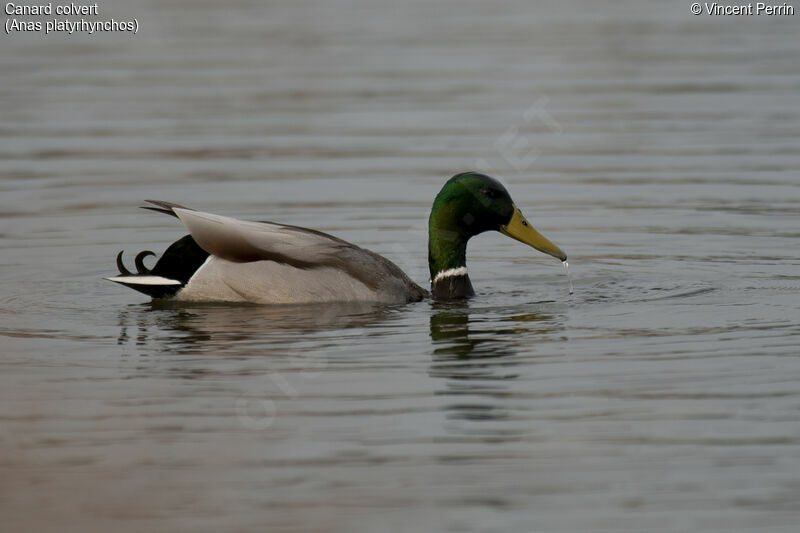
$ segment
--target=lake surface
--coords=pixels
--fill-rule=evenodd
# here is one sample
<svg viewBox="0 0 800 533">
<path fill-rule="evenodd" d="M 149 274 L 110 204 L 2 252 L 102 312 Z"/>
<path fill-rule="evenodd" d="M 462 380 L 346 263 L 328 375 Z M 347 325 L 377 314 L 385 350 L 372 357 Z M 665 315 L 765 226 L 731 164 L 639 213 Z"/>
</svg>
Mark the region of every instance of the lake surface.
<svg viewBox="0 0 800 533">
<path fill-rule="evenodd" d="M 525 2 L 242 2 L 103 2 L 97 20 L 138 18 L 139 34 L 0 36 L 0 520 L 4 531 L 541 532 L 798 531 L 800 490 L 800 17 L 692 17 L 688 3 L 627 1 Z M 465 303 L 422 302 L 403 306 L 169 306 L 101 279 L 116 273 L 115 254 L 160 251 L 184 233 L 175 219 L 136 209 L 145 198 L 163 199 L 234 217 L 275 220 L 324 230 L 391 258 L 419 283 L 427 286 L 426 223 L 431 201 L 449 175 L 475 167 L 500 178 L 535 226 L 569 253 L 574 295 L 559 262 L 494 232 L 471 240 L 468 259 L 476 297 Z"/>
</svg>

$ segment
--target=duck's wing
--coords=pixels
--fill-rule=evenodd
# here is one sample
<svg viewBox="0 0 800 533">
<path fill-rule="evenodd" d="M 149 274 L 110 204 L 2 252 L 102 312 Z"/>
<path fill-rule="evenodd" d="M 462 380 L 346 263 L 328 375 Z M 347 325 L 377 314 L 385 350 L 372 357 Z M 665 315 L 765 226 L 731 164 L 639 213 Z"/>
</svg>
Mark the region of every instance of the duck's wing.
<svg viewBox="0 0 800 533">
<path fill-rule="evenodd" d="M 268 260 L 290 265 L 299 268 L 311 268 L 325 266 L 341 266 L 342 255 L 360 248 L 352 244 L 327 234 L 313 230 L 269 222 L 253 222 L 177 207 L 172 210 L 186 227 L 199 246 L 214 256 L 234 262 L 246 262 Z"/>
<path fill-rule="evenodd" d="M 375 291 L 405 292 L 410 300 L 420 300 L 427 292 L 410 280 L 402 270 L 386 258 L 326 233 L 306 228 L 269 222 L 251 222 L 194 210 L 176 204 L 147 200 L 157 206 L 155 210 L 176 216 L 186 227 L 198 246 L 213 256 L 236 263 L 271 261 L 303 270 L 327 267 L 341 270 Z"/>
</svg>

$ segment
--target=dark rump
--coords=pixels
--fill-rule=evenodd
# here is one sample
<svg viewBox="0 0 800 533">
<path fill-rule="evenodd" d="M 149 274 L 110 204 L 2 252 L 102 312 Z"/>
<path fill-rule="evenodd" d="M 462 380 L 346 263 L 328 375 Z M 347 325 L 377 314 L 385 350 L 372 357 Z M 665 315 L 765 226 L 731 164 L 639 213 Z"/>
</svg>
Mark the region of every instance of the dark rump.
<svg viewBox="0 0 800 533">
<path fill-rule="evenodd" d="M 141 285 L 133 283 L 127 286 L 155 298 L 168 298 L 173 296 L 188 283 L 191 278 L 210 255 L 196 244 L 191 235 L 186 235 L 169 246 L 152 269 L 148 270 L 144 267 L 143 260 L 147 255 L 156 255 L 149 251 L 140 252 L 136 257 L 137 274 L 130 273 L 124 266 L 122 262 L 122 251 L 118 256 L 117 265 L 123 277 L 152 276 L 158 276 L 169 279 L 179 281 L 181 285 Z"/>
</svg>

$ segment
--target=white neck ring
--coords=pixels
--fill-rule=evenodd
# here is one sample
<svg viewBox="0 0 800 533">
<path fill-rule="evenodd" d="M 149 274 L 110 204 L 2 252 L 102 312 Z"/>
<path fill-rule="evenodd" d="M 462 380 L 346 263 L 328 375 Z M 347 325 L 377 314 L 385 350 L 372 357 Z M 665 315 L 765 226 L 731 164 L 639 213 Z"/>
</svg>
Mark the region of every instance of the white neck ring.
<svg viewBox="0 0 800 533">
<path fill-rule="evenodd" d="M 453 268 L 442 271 L 436 274 L 434 278 L 433 283 L 435 283 L 444 278 L 458 276 L 463 276 L 467 275 L 467 269 L 465 265 L 461 267 Z"/>
</svg>

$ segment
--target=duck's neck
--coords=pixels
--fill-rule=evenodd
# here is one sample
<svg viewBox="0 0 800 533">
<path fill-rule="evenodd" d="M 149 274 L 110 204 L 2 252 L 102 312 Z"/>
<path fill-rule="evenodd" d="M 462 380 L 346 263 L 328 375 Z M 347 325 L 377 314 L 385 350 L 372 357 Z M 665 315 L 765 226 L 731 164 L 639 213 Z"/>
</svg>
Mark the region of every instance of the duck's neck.
<svg viewBox="0 0 800 533">
<path fill-rule="evenodd" d="M 431 216 L 429 223 L 429 266 L 431 278 L 431 291 L 434 298 L 441 299 L 453 299 L 469 297 L 475 295 L 466 269 L 466 249 L 469 236 L 464 233 L 458 225 L 453 223 L 447 213 L 436 211 Z"/>
</svg>

